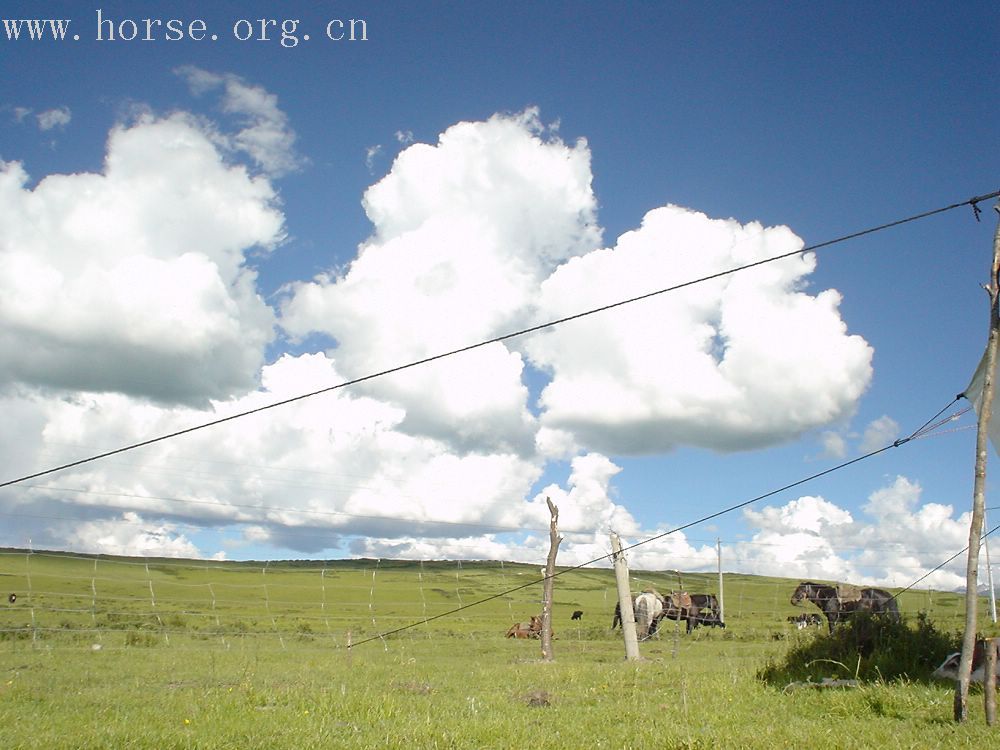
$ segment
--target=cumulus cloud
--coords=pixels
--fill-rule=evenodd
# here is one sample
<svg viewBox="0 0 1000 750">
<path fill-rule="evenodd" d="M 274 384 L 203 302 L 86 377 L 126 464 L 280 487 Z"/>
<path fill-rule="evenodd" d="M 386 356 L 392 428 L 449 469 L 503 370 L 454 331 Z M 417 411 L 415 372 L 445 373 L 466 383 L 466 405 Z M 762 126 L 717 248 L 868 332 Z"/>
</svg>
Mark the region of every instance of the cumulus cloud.
<svg viewBox="0 0 1000 750">
<path fill-rule="evenodd" d="M 840 296 L 834 289 L 811 295 L 804 291 L 806 277 L 815 269 L 815 256 L 806 253 L 562 325 L 531 338 L 525 348 L 533 364 L 552 375 L 540 398 L 543 425 L 573 434 L 579 442 L 604 453 L 654 453 L 687 443 L 726 452 L 758 448 L 793 439 L 806 431 L 850 416 L 870 381 L 872 349 L 859 335 L 849 335 L 838 311 Z M 715 219 L 675 205 L 649 211 L 639 229 L 622 235 L 616 246 L 569 260 L 542 283 L 539 315 L 548 321 L 800 249 L 803 243 L 789 229 Z"/>
<path fill-rule="evenodd" d="M 966 546 L 970 519 L 968 512 L 955 516 L 952 506 L 931 502 L 921 503 L 922 489 L 917 482 L 899 475 L 892 483 L 873 492 L 863 510 L 866 517 L 856 518 L 848 511 L 821 497 L 801 497 L 783 506 L 744 510 L 745 521 L 755 531 L 750 541 L 729 546 L 724 554 L 738 562 L 740 571 L 757 574 L 897 586 L 908 586 Z M 960 557 L 955 563 L 932 574 L 921 585 L 949 590 L 964 586 L 964 562 Z"/>
<path fill-rule="evenodd" d="M 235 74 L 218 74 L 192 66 L 184 66 L 176 70 L 188 83 L 193 93 L 198 94 L 221 89 L 223 93 L 222 110 L 236 118 L 241 129 L 230 135 L 216 134 L 228 148 L 245 152 L 263 172 L 273 177 L 279 177 L 300 168 L 304 161 L 295 148 L 297 136 L 290 126 L 287 115 L 279 108 L 277 96 L 259 86 L 251 84 Z"/>
<path fill-rule="evenodd" d="M 496 116 L 485 122 L 457 124 L 442 134 L 437 145 L 414 144 L 399 154 L 388 175 L 366 192 L 363 205 L 376 230 L 347 269 L 291 286 L 282 308 L 282 325 L 293 337 L 322 332 L 336 339 L 338 361 L 348 377 L 356 377 L 496 336 L 530 318 L 539 284 L 559 262 L 599 245 L 587 147 L 582 142 L 569 146 L 546 135 L 533 110 L 515 116 Z M 521 355 L 498 343 L 479 350 L 365 385 L 366 390 L 406 408 L 404 430 L 448 438 L 464 450 L 487 445 L 531 451 L 535 426 L 527 408 Z"/>
<path fill-rule="evenodd" d="M 205 133 L 191 118 L 179 114 L 161 120 L 148 116 L 111 131 L 103 172 L 45 176 L 33 189 L 21 163 L 0 163 L 0 382 L 94 391 L 119 391 L 166 401 L 203 402 L 253 387 L 266 344 L 272 339 L 274 315 L 256 292 L 256 274 L 244 264 L 244 253 L 255 247 L 274 247 L 283 237 L 283 217 L 275 206 L 276 195 L 264 179 L 250 179 L 243 169 L 227 165 Z"/>
<path fill-rule="evenodd" d="M 390 535 L 418 533 L 429 538 L 458 534 L 478 535 L 491 528 L 518 529 L 533 521 L 533 508 L 524 500 L 541 471 L 539 464 L 508 453 L 470 453 L 458 456 L 445 444 L 430 438 L 406 435 L 397 429 L 405 413 L 396 406 L 337 390 L 309 402 L 298 402 L 261 416 L 230 422 L 145 448 L 123 459 L 94 462 L 60 474 L 58 480 L 8 489 L 8 505 L 24 510 L 44 504 L 173 518 L 209 526 L 250 524 L 284 546 L 310 553 L 326 549 L 343 534 Z M 189 409 L 143 404 L 121 394 L 98 394 L 57 399 L 41 394 L 22 400 L 25 423 L 19 426 L 22 440 L 51 461 L 94 451 L 97 446 L 124 445 L 292 397 L 342 379 L 327 356 L 317 355 L 285 356 L 263 369 L 261 388 L 241 398 L 214 403 L 211 415 Z M 3 456 L 0 465 L 8 476 L 23 468 Z"/>
<path fill-rule="evenodd" d="M 180 72 L 195 91 L 222 91 L 224 111 L 239 121 L 235 134 L 187 114 L 141 117 L 112 131 L 102 173 L 48 176 L 30 190 L 28 176 L 16 162 L 0 167 L 0 386 L 0 405 L 19 425 L 16 438 L 0 434 L 0 468 L 10 477 L 260 407 L 578 311 L 802 247 L 790 230 L 718 220 L 673 205 L 655 210 L 612 248 L 602 248 L 587 142 L 565 143 L 531 111 L 448 127 L 436 144 L 406 144 L 386 176 L 365 193 L 363 204 L 374 230 L 350 264 L 285 288 L 279 325 L 297 343 L 316 333 L 330 338 L 329 351 L 264 360 L 277 315 L 260 297 L 247 251 L 276 248 L 285 236 L 271 178 L 298 166 L 293 133 L 274 96 L 238 78 L 187 67 Z M 666 518 L 645 530 L 615 491 L 616 456 L 661 451 L 686 443 L 725 451 L 771 445 L 849 417 L 870 378 L 871 347 L 845 330 L 835 290 L 806 293 L 815 258 L 807 254 L 548 331 L 525 342 L 500 342 L 64 472 L 57 479 L 9 489 L 4 506 L 20 519 L 36 508 L 66 519 L 47 531 L 54 544 L 135 554 L 202 554 L 181 528 L 239 529 L 230 549 L 264 545 L 310 554 L 349 544 L 351 553 L 378 557 L 544 559 L 548 546 L 546 496 L 560 507 L 561 564 L 579 564 L 607 556 L 609 528 L 637 541 L 669 531 Z M 822 497 L 748 515 L 769 554 L 745 552 L 753 564 L 826 562 L 828 572 L 863 572 L 862 562 L 841 557 L 837 544 L 858 522 Z M 713 569 L 716 550 L 675 532 L 629 553 L 638 568 Z M 565 480 L 537 485 L 554 458 L 570 466 Z M 225 159 L 245 152 L 264 174 L 255 176 Z M 871 499 L 874 515 L 907 492 Z M 526 383 L 537 376 L 544 382 L 536 405 Z M 911 501 L 908 516 L 926 512 Z"/>
</svg>

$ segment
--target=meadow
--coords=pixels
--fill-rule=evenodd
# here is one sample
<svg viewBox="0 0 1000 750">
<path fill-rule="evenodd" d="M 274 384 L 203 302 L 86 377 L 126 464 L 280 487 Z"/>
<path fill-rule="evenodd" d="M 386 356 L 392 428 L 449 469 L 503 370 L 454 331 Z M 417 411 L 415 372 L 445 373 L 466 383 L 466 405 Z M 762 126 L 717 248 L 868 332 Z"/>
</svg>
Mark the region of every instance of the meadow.
<svg viewBox="0 0 1000 750">
<path fill-rule="evenodd" d="M 804 612 L 787 601 L 797 580 L 725 574 L 726 629 L 702 628 L 687 636 L 671 624 L 655 639 L 641 644 L 642 661 L 626 662 L 620 634 L 609 630 L 616 596 L 612 571 L 604 569 L 571 570 L 555 578 L 553 662 L 542 662 L 539 641 L 504 639 L 508 625 L 540 611 L 539 567 L 495 562 L 391 562 L 370 560 L 245 563 L 136 559 L 0 550 L 0 708 L 0 735 L 4 748 L 512 748 L 517 747 L 576 748 L 985 747 L 1000 731 L 984 725 L 981 688 L 973 687 L 968 723 L 951 722 L 953 687 L 920 674 L 862 680 L 853 688 L 788 687 L 787 681 L 760 679 L 765 667 L 779 665 L 793 649 L 825 635 L 793 628 L 786 617 Z M 922 615 L 943 632 L 958 632 L 962 615 L 961 596 L 924 590 L 904 592 L 899 601 L 908 620 Z M 717 592 L 716 575 L 633 571 L 633 587 Z M 816 677 L 853 678 L 860 665 L 843 661 L 813 664 Z M 997 630 L 983 617 L 981 631 L 995 636 Z"/>
</svg>

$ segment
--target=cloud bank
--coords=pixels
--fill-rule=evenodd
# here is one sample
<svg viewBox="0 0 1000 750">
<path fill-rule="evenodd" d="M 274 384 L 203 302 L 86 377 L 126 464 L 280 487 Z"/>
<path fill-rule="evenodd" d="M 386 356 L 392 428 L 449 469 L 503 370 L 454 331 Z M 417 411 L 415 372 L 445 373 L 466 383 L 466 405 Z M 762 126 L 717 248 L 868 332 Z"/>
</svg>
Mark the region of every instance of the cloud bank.
<svg viewBox="0 0 1000 750">
<path fill-rule="evenodd" d="M 307 165 L 274 95 L 237 77 L 189 68 L 178 71 L 197 94 L 215 93 L 232 128 L 188 113 L 145 114 L 111 129 L 102 172 L 45 176 L 33 187 L 21 163 L 0 166 L 0 398 L 18 430 L 0 438 L 0 467 L 7 478 L 265 405 L 604 305 L 801 249 L 802 241 L 789 229 L 716 218 L 672 204 L 648 211 L 638 227 L 604 247 L 587 141 L 566 142 L 532 110 L 452 125 L 431 145 L 401 134 L 402 152 L 361 199 L 373 229 L 345 266 L 333 262 L 317 277 L 288 284 L 272 307 L 259 293 L 255 256 L 281 252 L 287 235 L 276 179 Z M 849 421 L 871 378 L 872 348 L 840 319 L 838 291 L 809 289 L 816 257 L 803 254 L 547 329 L 533 336 L 502 341 L 9 489 L 0 498 L 12 521 L 0 544 L 23 544 L 23 538 L 79 550 L 174 555 L 239 554 L 244 547 L 402 557 L 542 559 L 548 546 L 546 496 L 558 504 L 566 537 L 559 561 L 576 565 L 606 555 L 608 529 L 639 538 L 665 532 L 676 517 L 646 529 L 615 491 L 616 459 L 692 446 L 724 453 L 775 445 Z M 870 499 L 870 526 L 819 497 L 747 514 L 757 536 L 735 552 L 755 571 L 823 569 L 863 577 L 904 575 L 912 566 L 900 556 L 890 568 L 840 551 L 849 529 L 878 543 L 912 528 L 893 528 L 884 509 L 895 503 L 912 524 L 951 521 L 945 506 L 919 505 L 916 484 L 896 484 Z M 635 553 L 643 567 L 711 568 L 715 549 L 673 533 Z M 283 343 L 326 342 L 322 349 L 296 355 L 279 352 Z M 881 439 L 898 429 L 887 415 L 864 438 Z M 847 450 L 839 431 L 826 430 L 827 451 Z M 218 547 L 198 549 L 198 531 L 215 530 Z M 928 535 L 928 555 L 941 546 Z"/>
</svg>

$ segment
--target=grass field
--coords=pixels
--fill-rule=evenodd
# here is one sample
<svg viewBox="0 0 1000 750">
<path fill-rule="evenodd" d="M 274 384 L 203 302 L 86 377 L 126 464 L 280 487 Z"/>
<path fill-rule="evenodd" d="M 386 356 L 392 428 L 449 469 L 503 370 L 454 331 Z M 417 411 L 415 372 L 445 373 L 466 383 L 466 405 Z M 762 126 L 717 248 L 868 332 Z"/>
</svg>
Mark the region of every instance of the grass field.
<svg viewBox="0 0 1000 750">
<path fill-rule="evenodd" d="M 512 748 L 530 746 L 557 748 L 985 747 L 1000 735 L 984 725 L 981 689 L 973 688 L 970 722 L 958 727 L 951 722 L 953 687 L 917 675 L 833 691 L 765 684 L 757 677 L 764 665 L 781 661 L 792 646 L 823 635 L 791 629 L 785 618 L 800 611 L 787 602 L 796 581 L 725 575 L 726 629 L 701 629 L 688 636 L 667 627 L 658 640 L 642 643 L 643 662 L 625 662 L 621 638 L 609 630 L 615 597 L 612 571 L 595 569 L 568 572 L 555 580 L 555 662 L 541 662 L 539 642 L 503 639 L 507 626 L 539 611 L 538 567 L 505 563 L 348 561 L 285 563 L 214 563 L 76 556 L 0 550 L 0 585 L 17 599 L 0 606 L 0 737 L 5 748 Z M 943 630 L 959 629 L 962 599 L 955 594 L 910 591 L 901 596 L 901 610 L 911 618 L 923 610 Z M 634 572 L 633 588 L 677 589 L 677 574 Z M 687 591 L 717 591 L 715 575 L 682 575 Z M 827 676 L 850 677 L 855 664 L 819 664 Z M 569 620 L 576 608 L 585 612 L 581 621 Z M 997 633 L 983 618 L 982 632 Z M 383 638 L 378 633 L 405 628 Z"/>
</svg>

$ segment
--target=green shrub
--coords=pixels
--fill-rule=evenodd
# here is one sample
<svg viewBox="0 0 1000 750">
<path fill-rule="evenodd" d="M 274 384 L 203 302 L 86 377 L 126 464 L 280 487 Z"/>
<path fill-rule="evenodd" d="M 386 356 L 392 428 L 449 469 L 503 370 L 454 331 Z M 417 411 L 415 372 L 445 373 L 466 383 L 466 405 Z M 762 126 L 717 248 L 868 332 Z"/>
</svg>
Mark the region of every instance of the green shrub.
<svg viewBox="0 0 1000 750">
<path fill-rule="evenodd" d="M 818 681 L 825 677 L 858 679 L 864 681 L 907 679 L 912 681 L 929 680 L 932 672 L 948 654 L 959 649 L 960 634 L 941 632 L 922 611 L 913 626 L 905 620 L 896 621 L 883 617 L 861 614 L 837 626 L 831 634 L 819 633 L 802 640 L 792 647 L 780 662 L 771 661 L 757 673 L 758 678 L 768 684 L 783 685 L 796 681 Z"/>
</svg>

